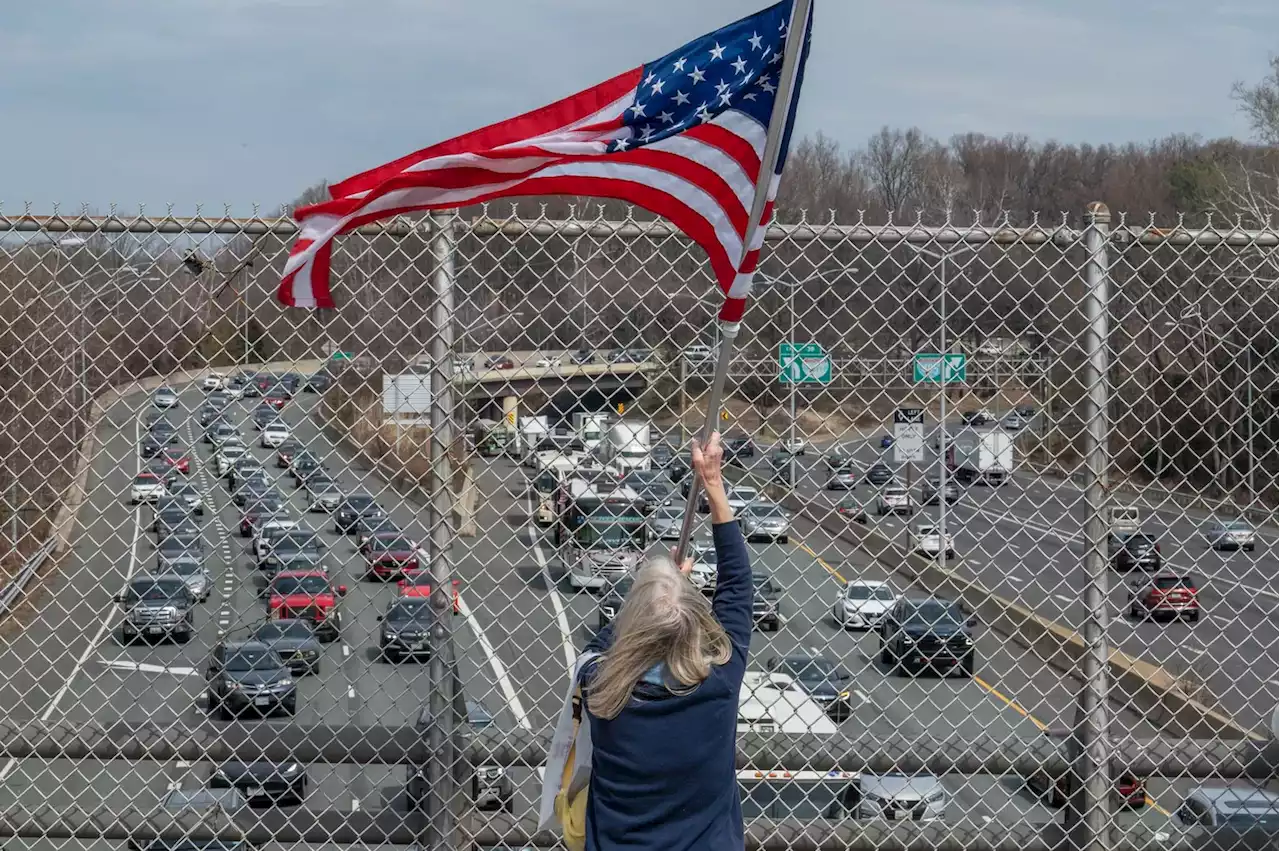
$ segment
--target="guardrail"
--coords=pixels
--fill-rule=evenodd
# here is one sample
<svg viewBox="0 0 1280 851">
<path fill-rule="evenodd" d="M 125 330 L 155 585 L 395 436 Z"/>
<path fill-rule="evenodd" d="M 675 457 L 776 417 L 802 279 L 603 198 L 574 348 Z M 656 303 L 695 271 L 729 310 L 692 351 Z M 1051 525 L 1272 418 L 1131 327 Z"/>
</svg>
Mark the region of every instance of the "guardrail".
<svg viewBox="0 0 1280 851">
<path fill-rule="evenodd" d="M 49 538 L 33 553 L 26 559 L 20 569 L 0 591 L 0 621 L 6 616 L 19 598 L 23 596 L 27 585 L 48 559 L 54 549 L 55 539 Z"/>
</svg>

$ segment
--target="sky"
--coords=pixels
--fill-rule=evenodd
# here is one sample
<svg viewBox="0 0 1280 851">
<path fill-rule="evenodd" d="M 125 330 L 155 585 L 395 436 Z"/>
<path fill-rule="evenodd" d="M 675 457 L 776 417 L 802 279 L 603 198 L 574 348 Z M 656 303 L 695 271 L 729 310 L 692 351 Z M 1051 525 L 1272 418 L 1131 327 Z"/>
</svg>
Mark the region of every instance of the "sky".
<svg viewBox="0 0 1280 851">
<path fill-rule="evenodd" d="M 691 39 L 767 5 L 767 0 L 58 0 L 6 1 L 0 43 L 0 213 L 81 208 L 162 211 L 248 214 L 277 207 L 320 179 L 336 180 L 436 142 L 547 103 L 654 59 Z M 880 126 L 917 127 L 939 139 L 966 132 L 1095 143 L 1145 141 L 1173 133 L 1245 137 L 1249 131 L 1228 97 L 1234 80 L 1260 80 L 1277 45 L 1278 14 L 1275 0 L 1226 0 L 1218 5 L 1179 0 L 1024 0 L 1020 3 L 997 0 L 816 0 L 813 45 L 797 125 L 798 134 L 824 133 L 847 147 L 860 147 Z"/>
</svg>

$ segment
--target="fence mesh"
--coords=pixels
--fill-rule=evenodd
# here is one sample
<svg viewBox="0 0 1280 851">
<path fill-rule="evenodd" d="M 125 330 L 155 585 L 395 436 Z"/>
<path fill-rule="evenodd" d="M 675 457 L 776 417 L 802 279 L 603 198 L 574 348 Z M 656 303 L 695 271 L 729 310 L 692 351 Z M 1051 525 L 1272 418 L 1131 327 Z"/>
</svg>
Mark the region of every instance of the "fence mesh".
<svg viewBox="0 0 1280 851">
<path fill-rule="evenodd" d="M 682 521 L 690 439 L 703 425 L 719 339 L 716 292 L 696 249 L 665 225 L 579 206 L 568 220 L 492 208 L 454 219 L 401 220 L 347 237 L 335 247 L 336 311 L 286 312 L 273 299 L 293 229 L 289 221 L 128 216 L 0 216 L 0 584 L 0 716 L 11 725 L 177 736 L 198 750 L 179 759 L 13 756 L 0 762 L 0 827 L 29 845 L 133 841 L 176 849 L 174 828 L 208 838 L 183 817 L 226 812 L 235 826 L 288 846 L 339 843 L 532 840 L 541 786 L 538 762 L 500 753 L 550 737 L 577 653 L 617 612 L 638 563 L 671 547 Z M 1104 214 L 1045 217 L 1032 226 L 952 220 L 947 226 L 812 222 L 773 227 L 715 421 L 726 441 L 731 497 L 750 543 L 757 619 L 738 720 L 744 738 L 764 742 L 738 776 L 750 841 L 772 848 L 814 847 L 811 830 L 850 829 L 834 847 L 905 847 L 893 821 L 928 822 L 965 847 L 989 847 L 980 831 L 1027 840 L 1084 807 L 1099 808 L 1102 847 L 1155 847 L 1209 833 L 1226 848 L 1250 848 L 1276 824 L 1276 779 L 1167 761 L 1157 775 L 1110 758 L 1099 797 L 1072 794 L 1091 778 L 1060 772 L 1060 760 L 1016 772 L 974 764 L 924 771 L 910 748 L 943 739 L 1029 752 L 1082 730 L 1081 693 L 1098 687 L 1105 757 L 1123 740 L 1182 747 L 1206 739 L 1274 741 L 1277 706 L 1277 243 L 1275 230 L 1169 228 Z M 387 727 L 427 745 L 394 761 L 334 758 L 346 739 L 334 733 L 295 759 L 281 752 L 294 724 L 322 730 Z M 877 765 L 788 755 L 770 764 L 792 739 L 815 747 L 851 738 L 884 747 Z M 705 517 L 695 525 L 693 580 L 712 596 L 716 569 Z M 233 743 L 253 728 L 282 731 L 270 757 Z M 32 569 L 31 555 L 53 537 L 57 555 Z"/>
</svg>

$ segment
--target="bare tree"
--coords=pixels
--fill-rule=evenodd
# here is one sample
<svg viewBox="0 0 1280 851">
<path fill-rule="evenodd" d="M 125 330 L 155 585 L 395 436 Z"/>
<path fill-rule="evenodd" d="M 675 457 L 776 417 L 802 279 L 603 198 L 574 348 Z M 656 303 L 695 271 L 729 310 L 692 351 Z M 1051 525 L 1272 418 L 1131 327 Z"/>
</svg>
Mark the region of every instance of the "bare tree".
<svg viewBox="0 0 1280 851">
<path fill-rule="evenodd" d="M 1270 61 L 1270 73 L 1262 80 L 1252 86 L 1238 80 L 1233 86 L 1231 96 L 1237 105 L 1237 109 L 1247 117 L 1256 140 L 1261 144 L 1276 147 L 1280 142 L 1280 56 L 1273 56 Z"/>
<path fill-rule="evenodd" d="M 891 214 L 902 214 L 921 199 L 926 169 L 926 158 L 935 145 L 917 127 L 904 130 L 892 130 L 886 126 L 870 139 L 861 159 L 869 181 L 878 194 L 885 211 Z"/>
</svg>

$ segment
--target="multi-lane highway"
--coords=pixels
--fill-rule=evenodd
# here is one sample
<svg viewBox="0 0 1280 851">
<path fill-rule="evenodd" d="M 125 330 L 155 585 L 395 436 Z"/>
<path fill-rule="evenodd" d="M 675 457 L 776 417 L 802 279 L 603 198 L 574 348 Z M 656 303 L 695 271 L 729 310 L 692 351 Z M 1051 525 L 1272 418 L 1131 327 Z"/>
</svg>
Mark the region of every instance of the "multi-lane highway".
<svg viewBox="0 0 1280 851">
<path fill-rule="evenodd" d="M 48 586 L 36 618 L 0 650 L 0 703 L 12 721 L 80 722 L 130 719 L 187 724 L 206 717 L 203 671 L 206 655 L 221 635 L 242 636 L 265 616 L 236 526 L 238 515 L 221 480 L 211 475 L 207 448 L 197 444 L 193 476 L 206 493 L 205 541 L 217 590 L 196 612 L 198 635 L 186 646 L 121 645 L 118 608 L 110 600 L 127 578 L 154 564 L 149 508 L 129 508 L 124 497 L 138 463 L 139 414 L 150 402 L 142 396 L 125 399 L 105 417 L 77 545 Z M 979 632 L 977 677 L 971 679 L 916 679 L 890 674 L 876 661 L 873 635 L 841 631 L 830 621 L 831 602 L 841 582 L 856 578 L 885 579 L 908 591 L 882 564 L 816 529 L 799 526 L 788 544 L 752 545 L 753 562 L 784 588 L 784 625 L 777 633 L 757 633 L 752 643 L 752 667 L 761 669 L 770 656 L 809 648 L 842 662 L 853 674 L 854 711 L 844 728 L 910 736 L 914 732 L 986 734 L 1028 740 L 1070 721 L 1076 687 L 1017 646 L 985 631 Z M 591 594 L 567 592 L 556 552 L 532 523 L 526 473 L 505 458 L 483 463 L 477 479 L 482 495 L 478 537 L 460 540 L 454 554 L 464 613 L 455 619 L 465 696 L 485 703 L 502 725 L 547 731 L 557 710 L 572 658 L 596 619 L 596 600 Z M 391 665 L 376 658 L 377 618 L 396 589 L 364 580 L 350 538 L 335 535 L 323 514 L 309 517 L 327 539 L 330 572 L 351 590 L 342 603 L 345 620 L 341 640 L 326 646 L 319 676 L 300 680 L 299 719 L 333 723 L 410 724 L 426 700 L 425 668 L 412 663 Z M 198 764 L 15 760 L 0 764 L 0 805 L 96 807 L 116 803 L 146 808 L 169 788 L 201 786 L 210 766 Z M 1015 778 L 948 775 L 948 818 L 958 823 L 1049 821 L 1055 815 L 1030 796 Z M 403 808 L 404 767 L 311 766 L 311 806 L 351 809 Z M 330 444 L 307 414 L 315 397 L 301 396 L 284 411 L 299 438 L 324 457 L 345 488 L 374 492 L 402 527 L 420 534 L 424 528 L 420 507 L 402 498 L 374 475 L 349 465 L 341 448 Z M 1121 823 L 1138 818 L 1161 823 L 1193 781 L 1150 781 L 1151 805 L 1136 815 L 1119 815 Z M 1054 552 L 1041 541 L 1020 542 L 1012 528 L 1002 539 L 1028 548 L 1013 561 L 1048 564 Z M 527 771 L 515 773 L 518 813 L 529 813 L 537 799 L 536 783 Z M 1145 719 L 1121 712 L 1115 722 L 1141 738 L 1160 735 Z M 966 523 L 996 509 L 996 493 L 956 513 Z M 278 482 L 299 517 L 305 516 L 305 503 L 283 477 Z M 254 437 L 248 401 L 235 404 L 247 438 Z M 184 388 L 183 411 L 198 406 L 200 391 Z M 181 426 L 187 440 L 196 441 L 199 429 L 192 421 Z M 269 451 L 253 448 L 272 470 Z"/>
<path fill-rule="evenodd" d="M 1198 697 L 1244 726 L 1266 734 L 1276 709 L 1278 636 L 1276 625 L 1280 604 L 1274 584 L 1280 572 L 1274 530 L 1260 529 L 1255 551 L 1211 551 L 1203 537 L 1206 515 L 1176 507 L 1144 510 L 1143 530 L 1158 535 L 1165 568 L 1197 577 L 1204 614 L 1198 623 L 1137 621 L 1128 614 L 1130 584 L 1143 574 L 1110 573 L 1110 643 L 1131 655 L 1164 667 L 1176 676 L 1199 677 L 1203 684 Z M 962 569 L 994 591 L 1054 621 L 1075 627 L 1083 620 L 1084 553 L 1083 520 L 1086 513 L 1081 489 L 1074 484 L 1020 473 L 1005 488 L 963 487 L 960 500 L 946 509 L 948 531 L 954 535 Z M 828 470 L 816 451 L 799 458 L 798 495 L 812 501 L 816 511 L 823 511 L 846 495 L 826 488 Z M 881 449 L 878 436 L 849 443 L 860 469 L 880 459 L 896 470 L 900 480 L 937 473 L 937 455 L 927 445 L 925 461 L 913 469 L 894 463 L 892 450 Z M 870 517 L 870 522 L 892 539 L 905 542 L 910 526 L 938 519 L 938 506 L 930 506 L 910 517 Z M 863 483 L 853 495 L 869 504 L 876 490 Z M 767 476 L 762 458 L 757 458 L 753 470 Z"/>
</svg>

